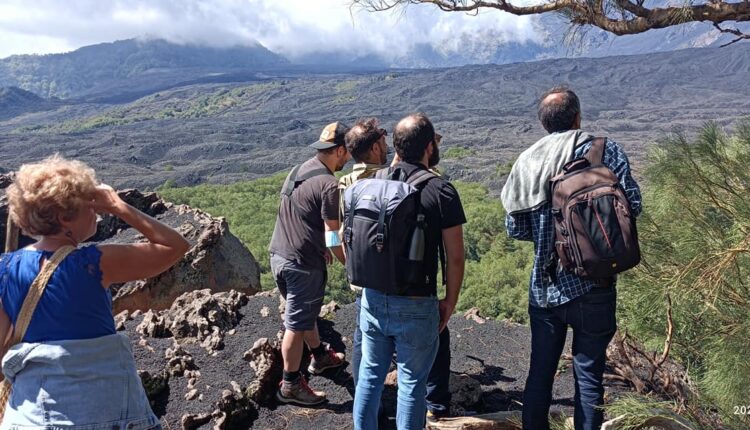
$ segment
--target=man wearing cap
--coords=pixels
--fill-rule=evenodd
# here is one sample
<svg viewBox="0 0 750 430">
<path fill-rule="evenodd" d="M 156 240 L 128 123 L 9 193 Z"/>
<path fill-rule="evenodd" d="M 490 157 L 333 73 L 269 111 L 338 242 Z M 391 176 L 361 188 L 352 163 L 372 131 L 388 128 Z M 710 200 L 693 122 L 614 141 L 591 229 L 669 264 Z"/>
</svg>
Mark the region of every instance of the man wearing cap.
<svg viewBox="0 0 750 430">
<path fill-rule="evenodd" d="M 320 341 L 316 321 L 322 305 L 327 277 L 326 264 L 332 262 L 332 253 L 343 264 L 344 256 L 338 235 L 339 223 L 339 197 L 338 182 L 333 173 L 342 169 L 349 157 L 344 138 L 348 128 L 338 122 L 326 125 L 318 141 L 309 146 L 317 150 L 315 156 L 292 169 L 284 182 L 276 223 L 269 248 L 272 273 L 281 294 L 286 299 L 285 320 L 285 331 L 281 346 L 284 368 L 283 379 L 276 397 L 281 402 L 307 406 L 320 404 L 326 400 L 325 393 L 311 390 L 300 370 L 304 344 L 311 350 L 313 356 L 307 371 L 314 374 L 342 365 L 344 356 Z"/>
</svg>

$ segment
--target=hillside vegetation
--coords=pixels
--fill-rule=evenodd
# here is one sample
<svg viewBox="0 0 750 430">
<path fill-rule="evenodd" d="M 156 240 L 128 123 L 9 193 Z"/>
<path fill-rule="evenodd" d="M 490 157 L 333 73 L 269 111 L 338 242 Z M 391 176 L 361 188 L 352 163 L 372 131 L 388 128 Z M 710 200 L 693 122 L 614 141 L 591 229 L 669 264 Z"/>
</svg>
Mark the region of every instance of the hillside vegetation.
<svg viewBox="0 0 750 430">
<path fill-rule="evenodd" d="M 476 183 L 456 182 L 456 186 L 460 194 L 467 218 L 464 232 L 466 246 L 467 268 L 466 280 L 458 306 L 459 311 L 478 306 L 482 314 L 494 318 L 507 318 L 522 323 L 527 320 L 527 288 L 531 259 L 531 245 L 509 240 L 504 231 L 504 212 L 500 203 L 489 195 L 485 187 Z M 226 217 L 232 232 L 242 240 L 258 260 L 262 269 L 261 284 L 264 289 L 275 288 L 270 272 L 267 249 L 273 229 L 279 202 L 279 192 L 285 177 L 284 172 L 271 177 L 227 185 L 206 185 L 178 188 L 163 187 L 158 191 L 168 200 L 200 208 L 213 215 Z M 354 297 L 348 285 L 342 265 L 336 263 L 329 267 L 328 298 L 344 303 L 352 302 Z"/>
</svg>

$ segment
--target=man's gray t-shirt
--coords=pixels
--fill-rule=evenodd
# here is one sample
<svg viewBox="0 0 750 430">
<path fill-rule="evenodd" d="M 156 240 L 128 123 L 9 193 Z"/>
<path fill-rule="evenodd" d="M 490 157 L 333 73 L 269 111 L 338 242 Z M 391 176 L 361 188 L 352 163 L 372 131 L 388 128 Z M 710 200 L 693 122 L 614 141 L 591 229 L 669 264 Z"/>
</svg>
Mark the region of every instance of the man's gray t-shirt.
<svg viewBox="0 0 750 430">
<path fill-rule="evenodd" d="M 339 199 L 338 180 L 316 156 L 301 165 L 297 173 L 297 177 L 301 177 L 314 170 L 323 169 L 329 173 L 316 176 L 306 180 L 297 186 L 289 197 L 282 194 L 276 222 L 269 249 L 271 253 L 296 262 L 304 267 L 324 270 L 326 265 L 324 255 L 326 249 L 324 235 L 325 229 L 323 220 L 339 220 Z M 281 190 L 286 189 L 288 177 Z"/>
</svg>

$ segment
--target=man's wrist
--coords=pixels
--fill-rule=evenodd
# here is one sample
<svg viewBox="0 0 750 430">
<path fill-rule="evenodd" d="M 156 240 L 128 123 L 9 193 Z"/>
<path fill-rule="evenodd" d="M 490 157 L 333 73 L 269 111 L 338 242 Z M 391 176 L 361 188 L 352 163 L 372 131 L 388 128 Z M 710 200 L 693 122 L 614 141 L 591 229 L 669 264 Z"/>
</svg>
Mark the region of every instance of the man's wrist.
<svg viewBox="0 0 750 430">
<path fill-rule="evenodd" d="M 450 297 L 446 295 L 446 296 L 443 300 L 445 303 L 453 307 L 455 307 L 457 304 L 457 299 L 453 298 Z"/>
</svg>

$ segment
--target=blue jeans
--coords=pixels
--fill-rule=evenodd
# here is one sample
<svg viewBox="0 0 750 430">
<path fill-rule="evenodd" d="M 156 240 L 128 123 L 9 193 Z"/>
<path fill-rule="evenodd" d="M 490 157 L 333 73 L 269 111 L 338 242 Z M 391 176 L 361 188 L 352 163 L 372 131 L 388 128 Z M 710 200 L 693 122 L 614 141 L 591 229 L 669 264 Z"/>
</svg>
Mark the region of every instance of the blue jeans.
<svg viewBox="0 0 750 430">
<path fill-rule="evenodd" d="M 436 357 L 429 374 L 426 387 L 426 395 L 427 409 L 431 411 L 438 416 L 450 413 L 451 394 L 449 385 L 450 379 L 451 358 L 450 343 L 450 332 L 447 326 L 439 335 L 439 346 Z"/>
<path fill-rule="evenodd" d="M 387 295 L 371 289 L 364 289 L 361 303 L 360 326 L 362 333 L 362 355 L 355 395 L 353 414 L 354 428 L 358 430 L 373 430 L 378 428 L 378 409 L 385 379 L 394 351 L 396 352 L 398 375 L 398 397 L 396 423 L 399 430 L 420 430 L 424 428 L 426 409 L 425 395 L 427 378 L 438 349 L 439 311 L 437 297 L 406 297 Z"/>
<path fill-rule="evenodd" d="M 616 292 L 613 286 L 609 288 L 595 288 L 590 292 L 565 304 L 552 308 L 529 307 L 532 341 L 530 367 L 523 398 L 523 430 L 549 430 L 548 415 L 552 398 L 552 388 L 559 361 L 565 342 L 568 326 L 573 330 L 572 354 L 575 383 L 575 408 L 574 421 L 576 430 L 588 430 L 599 429 L 603 420 L 603 375 L 606 358 L 606 349 L 616 330 Z"/>
<path fill-rule="evenodd" d="M 449 383 L 450 379 L 451 358 L 450 345 L 450 332 L 447 326 L 439 336 L 439 347 L 436 357 L 429 374 L 426 386 L 426 393 L 427 409 L 433 412 L 437 415 L 449 413 L 451 399 L 451 395 Z M 362 334 L 359 324 L 361 305 L 361 296 L 357 295 L 355 302 L 356 315 L 355 316 L 355 328 L 353 336 L 353 344 L 351 357 L 352 365 L 352 375 L 354 382 L 354 387 L 356 388 L 359 370 L 362 354 L 361 348 L 362 342 Z M 382 402 L 379 408 L 382 409 Z"/>
</svg>

